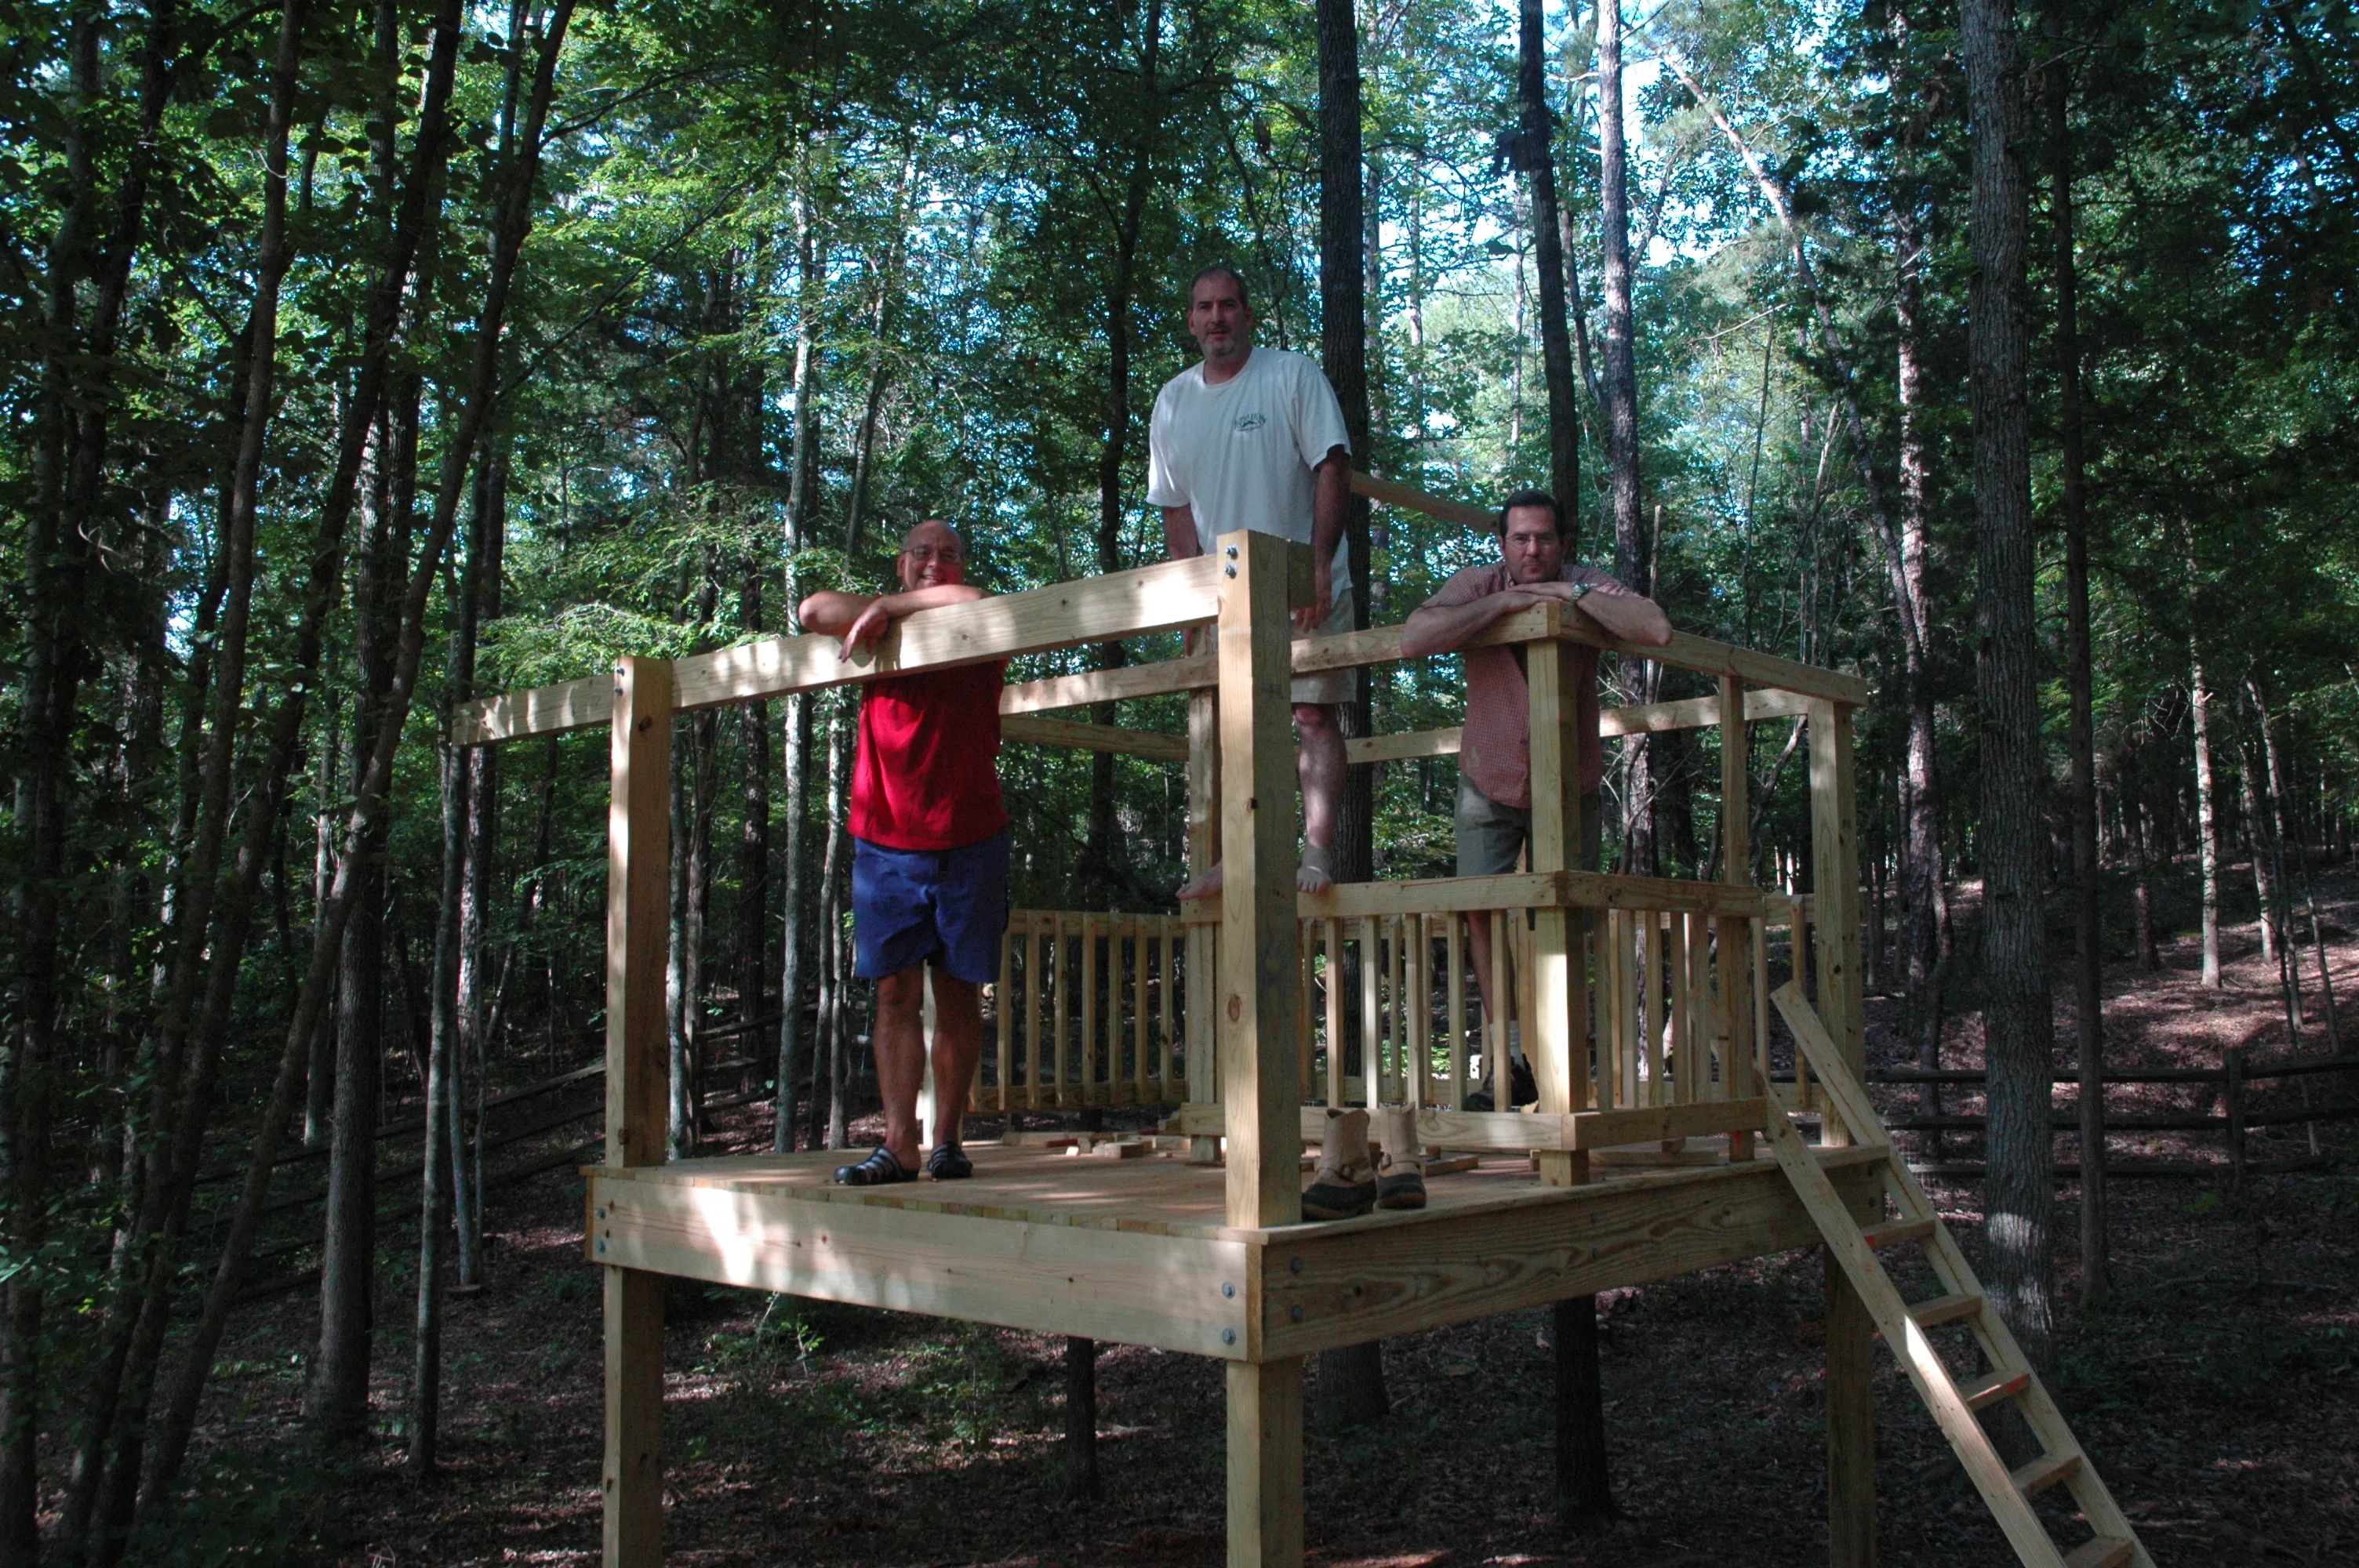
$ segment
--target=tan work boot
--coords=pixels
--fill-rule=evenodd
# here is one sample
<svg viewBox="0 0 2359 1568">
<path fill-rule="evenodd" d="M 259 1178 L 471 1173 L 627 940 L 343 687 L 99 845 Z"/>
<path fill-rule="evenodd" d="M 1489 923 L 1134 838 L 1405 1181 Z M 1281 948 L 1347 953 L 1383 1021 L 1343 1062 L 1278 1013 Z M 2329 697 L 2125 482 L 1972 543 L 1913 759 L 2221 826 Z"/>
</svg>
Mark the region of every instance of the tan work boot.
<svg viewBox="0 0 2359 1568">
<path fill-rule="evenodd" d="M 1376 1157 L 1376 1207 L 1390 1210 L 1422 1209 L 1428 1205 L 1414 1109 L 1401 1107 L 1378 1108 L 1371 1113 L 1379 1152 Z"/>
<path fill-rule="evenodd" d="M 1368 1144 L 1369 1114 L 1364 1109 L 1328 1110 L 1321 1152 L 1310 1185 L 1302 1195 L 1302 1212 L 1307 1220 L 1333 1220 L 1368 1214 L 1376 1202 L 1378 1184 Z"/>
</svg>

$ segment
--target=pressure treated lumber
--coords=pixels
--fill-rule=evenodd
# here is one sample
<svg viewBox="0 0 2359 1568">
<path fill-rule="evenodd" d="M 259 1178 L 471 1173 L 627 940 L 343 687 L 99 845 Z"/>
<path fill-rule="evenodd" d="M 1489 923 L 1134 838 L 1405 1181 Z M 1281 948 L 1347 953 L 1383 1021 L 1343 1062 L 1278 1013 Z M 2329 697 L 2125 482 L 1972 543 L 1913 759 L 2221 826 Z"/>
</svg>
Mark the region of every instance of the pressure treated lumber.
<svg viewBox="0 0 2359 1568">
<path fill-rule="evenodd" d="M 1303 1359 L 1295 1357 L 1259 1364 L 1231 1362 L 1226 1369 L 1227 1417 L 1227 1561 L 1232 1568 L 1298 1568 L 1303 1554 Z"/>
<path fill-rule="evenodd" d="M 1187 736 L 1125 728 L 1119 725 L 1079 722 L 1030 716 L 1002 717 L 1001 729 L 1003 742 L 1137 756 L 1154 761 L 1184 762 L 1189 755 Z"/>
<path fill-rule="evenodd" d="M 1582 871 L 1508 873 L 1491 877 L 1425 879 L 1333 884 L 1326 892 L 1297 895 L 1297 914 L 1299 919 L 1354 919 L 1420 913 L 1462 913 L 1479 910 L 1567 907 L 1663 911 L 1754 918 L 1765 912 L 1764 894 L 1757 889 Z M 1210 910 L 1187 909 L 1180 918 L 1198 924 L 1213 923 Z"/>
<path fill-rule="evenodd" d="M 620 660 L 607 688 L 611 731 L 606 957 L 606 1161 L 616 1168 L 658 1165 L 665 1157 L 666 1055 L 665 970 L 668 935 L 673 670 L 666 660 L 628 657 Z M 603 1280 L 604 1404 L 603 1528 L 607 1568 L 658 1568 L 661 1561 L 660 1442 L 663 1306 L 661 1277 L 620 1266 L 621 1259 L 594 1258 L 606 1265 Z"/>
<path fill-rule="evenodd" d="M 1749 1098 L 1565 1113 L 1419 1109 L 1417 1120 L 1419 1141 L 1427 1147 L 1470 1151 L 1572 1152 L 1669 1140 L 1759 1131 L 1768 1109 L 1766 1098 Z M 1180 1108 L 1161 1125 L 1165 1132 L 1195 1135 L 1216 1131 L 1224 1124 L 1219 1104 L 1190 1104 Z M 1326 1116 L 1323 1107 L 1305 1106 L 1299 1112 L 1303 1143 L 1321 1142 Z"/>
<path fill-rule="evenodd" d="M 1234 1226 L 1286 1226 L 1300 1219 L 1297 989 L 1299 933 L 1294 909 L 1296 769 L 1290 715 L 1284 543 L 1267 535 L 1241 531 L 1216 539 L 1211 559 L 1218 560 L 1222 844 L 1224 867 L 1217 994 L 1217 1053 L 1223 1103 L 1229 1222 Z"/>
<path fill-rule="evenodd" d="M 1209 557 L 1194 557 L 917 612 L 901 618 L 875 643 L 844 659 L 839 637 L 813 634 L 775 636 L 675 661 L 675 703 L 681 710 L 758 699 L 925 668 L 947 668 L 1115 637 L 1179 629 L 1211 619 L 1215 569 Z M 527 691 L 489 698 L 462 708 L 453 721 L 453 740 L 466 745 L 549 732 L 542 720 L 575 729 L 603 720 L 596 692 L 577 681 L 562 704 Z"/>
</svg>

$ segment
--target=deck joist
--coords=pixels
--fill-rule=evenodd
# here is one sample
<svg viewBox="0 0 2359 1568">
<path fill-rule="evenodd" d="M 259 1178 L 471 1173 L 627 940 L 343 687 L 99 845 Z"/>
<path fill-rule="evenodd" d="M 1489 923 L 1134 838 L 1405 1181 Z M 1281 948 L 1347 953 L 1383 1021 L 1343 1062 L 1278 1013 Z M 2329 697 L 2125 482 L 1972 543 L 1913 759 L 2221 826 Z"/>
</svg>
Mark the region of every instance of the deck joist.
<svg viewBox="0 0 2359 1568">
<path fill-rule="evenodd" d="M 824 1152 L 685 1161 L 659 1166 L 586 1171 L 590 1261 L 827 1300 L 1256 1363 L 1295 1357 L 1653 1281 L 1815 1243 L 1812 1220 L 1772 1161 L 1625 1173 L 1582 1186 L 1542 1186 L 1520 1158 L 1433 1180 L 1428 1209 L 1259 1229 L 1225 1225 L 1223 1172 L 1175 1160 L 1103 1161 L 1048 1150 L 977 1146 L 973 1181 L 875 1189 L 844 1189 L 828 1179 L 842 1155 Z M 1824 1149 L 1819 1158 L 1864 1219 L 1875 1202 L 1874 1150 Z"/>
</svg>

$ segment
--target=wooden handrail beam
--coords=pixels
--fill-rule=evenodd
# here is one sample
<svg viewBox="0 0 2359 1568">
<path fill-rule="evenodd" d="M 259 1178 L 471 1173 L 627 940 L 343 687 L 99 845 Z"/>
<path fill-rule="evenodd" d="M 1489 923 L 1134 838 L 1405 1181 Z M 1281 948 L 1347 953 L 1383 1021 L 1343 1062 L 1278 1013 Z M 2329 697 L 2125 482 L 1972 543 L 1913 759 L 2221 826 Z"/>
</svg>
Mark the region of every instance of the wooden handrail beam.
<svg viewBox="0 0 2359 1568">
<path fill-rule="evenodd" d="M 1551 908 L 1624 909 L 1750 918 L 1763 914 L 1766 903 L 1761 890 L 1746 886 L 1570 871 L 1556 872 L 1338 883 L 1322 892 L 1297 894 L 1298 916 L 1303 919 L 1354 919 L 1398 914 Z M 1200 900 L 1183 909 L 1181 918 L 1190 925 L 1218 925 L 1221 910 L 1213 900 Z"/>
<path fill-rule="evenodd" d="M 913 613 L 897 622 L 877 643 L 845 660 L 837 637 L 814 634 L 776 636 L 674 661 L 678 711 L 758 699 L 927 668 L 949 668 L 1111 638 L 1175 630 L 1212 620 L 1219 565 L 1213 557 L 1200 557 Z M 612 718 L 612 681 L 592 676 L 558 687 L 512 693 L 467 705 L 453 719 L 453 740 L 461 744 L 478 744 L 602 725 Z"/>
</svg>

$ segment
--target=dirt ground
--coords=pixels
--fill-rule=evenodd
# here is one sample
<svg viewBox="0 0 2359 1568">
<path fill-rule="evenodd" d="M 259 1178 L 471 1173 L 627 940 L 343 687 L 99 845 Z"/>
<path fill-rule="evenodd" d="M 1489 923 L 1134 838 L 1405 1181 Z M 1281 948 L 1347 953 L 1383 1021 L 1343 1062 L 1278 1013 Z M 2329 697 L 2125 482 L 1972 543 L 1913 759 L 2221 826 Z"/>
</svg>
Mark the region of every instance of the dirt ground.
<svg viewBox="0 0 2359 1568">
<path fill-rule="evenodd" d="M 1198 1358 L 1108 1345 L 1099 1357 L 1099 1500 L 1061 1502 L 1061 1340 L 676 1282 L 668 1302 L 667 1561 L 679 1564 L 1212 1564 L 1223 1561 L 1223 1387 L 1218 1367 Z M 1564 1538 L 1550 1521 L 1548 1314 L 1530 1312 L 1387 1342 L 1384 1360 L 1394 1411 L 1376 1430 L 1308 1442 L 1306 1530 L 1311 1562 L 1340 1566 L 1801 1564 L 1825 1561 L 1821 1255 L 1811 1249 L 1602 1298 L 1603 1360 L 1614 1486 L 1627 1519 L 1599 1536 Z M 2222 1180 L 2123 1180 L 2113 1186 L 2115 1293 L 2093 1311 L 2078 1306 L 2076 1188 L 2059 1193 L 2060 1402 L 2160 1563 L 2359 1563 L 2359 1451 L 2347 1413 L 2359 1390 L 2359 1136 L 2339 1122 L 2318 1128 L 2319 1173 L 2260 1176 L 2231 1193 L 2218 1135 L 2139 1135 L 2118 1152 L 2220 1162 Z M 376 1390 L 385 1446 L 357 1466 L 321 1474 L 299 1458 L 295 1414 L 313 1305 L 302 1293 L 250 1308 L 234 1323 L 193 1464 L 199 1498 L 158 1559 L 354 1564 L 594 1563 L 599 1551 L 600 1288 L 581 1254 L 580 1182 L 560 1174 L 496 1196 L 487 1291 L 451 1304 L 443 1474 L 420 1485 L 397 1468 L 412 1279 L 386 1279 Z M 2274 973 L 2248 925 L 2230 929 L 2226 989 L 2201 990 L 2191 937 L 2168 944 L 2159 976 L 2119 965 L 2107 977 L 2114 1063 L 2217 1066 L 2223 1044 L 2275 1057 L 2287 1048 Z M 2013 1560 L 1902 1377 L 1879 1351 L 1879 1533 L 1886 1562 L 1937 1568 Z M 2359 887 L 2328 888 L 2337 991 L 2359 1037 Z M 1980 1217 L 1976 1187 L 1933 1183 L 1935 1196 L 1971 1249 Z M 2310 1139 L 2299 1124 L 2255 1135 L 2255 1162 L 2309 1156 Z M 2121 1098 L 2116 1110 L 2218 1109 L 2177 1085 Z M 1966 997 L 1948 1037 L 1945 1065 L 1978 1063 L 1980 1033 Z M 727 1130 L 748 1148 L 768 1137 L 756 1107 Z M 2351 1098 L 2354 1085 L 2322 1076 L 2320 1102 Z M 1870 1048 L 1883 1058 L 1889 1003 L 1879 1003 Z M 2070 1006 L 2059 1002 L 2059 1051 L 2070 1051 Z"/>
</svg>

